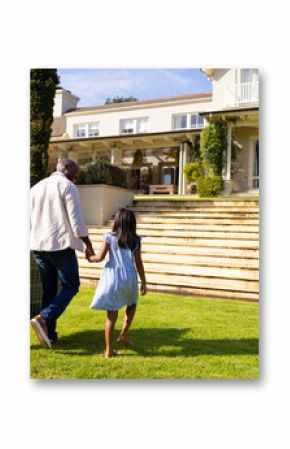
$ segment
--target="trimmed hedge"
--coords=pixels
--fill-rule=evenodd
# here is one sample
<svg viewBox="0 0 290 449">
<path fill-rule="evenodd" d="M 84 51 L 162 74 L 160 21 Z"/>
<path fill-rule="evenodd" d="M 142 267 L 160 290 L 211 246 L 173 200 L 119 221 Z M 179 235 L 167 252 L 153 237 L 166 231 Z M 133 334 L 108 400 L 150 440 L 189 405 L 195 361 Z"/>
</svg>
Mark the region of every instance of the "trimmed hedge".
<svg viewBox="0 0 290 449">
<path fill-rule="evenodd" d="M 220 176 L 204 176 L 206 177 L 201 177 L 197 178 L 196 182 L 197 186 L 197 191 L 199 195 L 201 198 L 212 197 L 216 196 L 221 192 L 223 188 L 223 184 L 222 177 Z"/>
<path fill-rule="evenodd" d="M 80 168 L 78 180 L 78 184 L 83 185 L 99 184 L 103 184 L 115 186 L 124 188 L 128 188 L 128 177 L 126 171 L 119 167 L 113 165 L 105 161 L 96 161 L 85 165 Z"/>
</svg>

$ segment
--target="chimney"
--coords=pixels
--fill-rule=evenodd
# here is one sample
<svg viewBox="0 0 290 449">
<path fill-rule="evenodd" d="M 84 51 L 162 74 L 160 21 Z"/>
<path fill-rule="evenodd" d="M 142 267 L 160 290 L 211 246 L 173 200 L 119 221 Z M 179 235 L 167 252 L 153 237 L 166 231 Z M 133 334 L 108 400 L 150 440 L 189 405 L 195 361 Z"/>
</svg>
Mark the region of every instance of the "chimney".
<svg viewBox="0 0 290 449">
<path fill-rule="evenodd" d="M 53 118 L 54 117 L 60 117 L 66 112 L 69 110 L 76 108 L 76 106 L 79 100 L 79 98 L 71 94 L 71 92 L 61 87 L 60 87 L 56 89 L 54 100 Z"/>
</svg>

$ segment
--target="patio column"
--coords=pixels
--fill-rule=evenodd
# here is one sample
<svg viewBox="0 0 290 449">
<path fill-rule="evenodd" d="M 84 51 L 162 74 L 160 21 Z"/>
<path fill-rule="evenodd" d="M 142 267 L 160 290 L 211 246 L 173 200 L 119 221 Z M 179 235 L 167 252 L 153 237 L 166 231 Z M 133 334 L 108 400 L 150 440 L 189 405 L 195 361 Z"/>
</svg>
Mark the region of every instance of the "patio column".
<svg viewBox="0 0 290 449">
<path fill-rule="evenodd" d="M 183 169 L 189 159 L 189 150 L 190 150 L 188 142 L 184 142 L 183 147 Z M 185 195 L 187 194 L 187 183 L 185 174 L 182 172 L 183 173 L 182 184 L 182 194 Z"/>
<path fill-rule="evenodd" d="M 180 143 L 179 158 L 179 172 L 178 189 L 178 194 L 180 195 L 182 194 L 183 184 L 183 167 L 184 143 L 182 143 L 184 142 Z"/>
<path fill-rule="evenodd" d="M 114 148 L 110 150 L 111 158 L 111 164 L 112 164 L 119 167 L 122 165 L 122 150 Z"/>
<path fill-rule="evenodd" d="M 232 142 L 232 124 L 228 123 L 227 126 L 227 142 L 226 163 L 226 170 L 224 182 L 224 194 L 230 194 L 231 192 L 231 162 Z"/>
</svg>

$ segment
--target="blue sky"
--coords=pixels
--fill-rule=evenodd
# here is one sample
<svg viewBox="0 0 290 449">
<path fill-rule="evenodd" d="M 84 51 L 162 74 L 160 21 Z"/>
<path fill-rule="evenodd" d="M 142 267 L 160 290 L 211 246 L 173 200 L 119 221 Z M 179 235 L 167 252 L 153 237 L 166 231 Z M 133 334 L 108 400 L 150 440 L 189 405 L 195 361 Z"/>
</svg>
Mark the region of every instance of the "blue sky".
<svg viewBox="0 0 290 449">
<path fill-rule="evenodd" d="M 156 68 L 152 69 L 103 69 L 58 69 L 58 73 L 60 77 L 60 84 L 63 88 L 67 89 L 80 98 L 78 107 L 85 106 L 91 106 L 103 104 L 108 97 L 121 96 L 133 96 L 139 99 L 146 99 L 167 97 L 195 93 L 205 93 L 211 91 L 211 84 L 199 69 L 176 69 L 164 68 L 160 69 Z"/>
</svg>

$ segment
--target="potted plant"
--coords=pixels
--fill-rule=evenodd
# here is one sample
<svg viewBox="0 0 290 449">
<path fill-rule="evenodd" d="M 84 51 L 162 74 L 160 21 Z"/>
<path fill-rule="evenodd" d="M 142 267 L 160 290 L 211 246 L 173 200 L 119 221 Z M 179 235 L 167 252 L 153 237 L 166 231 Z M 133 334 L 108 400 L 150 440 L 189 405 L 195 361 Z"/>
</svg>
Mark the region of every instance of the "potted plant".
<svg viewBox="0 0 290 449">
<path fill-rule="evenodd" d="M 202 174 L 201 168 L 199 162 L 190 162 L 185 165 L 183 170 L 185 174 L 187 180 L 189 184 L 187 186 L 187 193 L 190 194 L 195 194 L 197 190 L 196 186 L 196 182 L 197 180 Z"/>
</svg>

